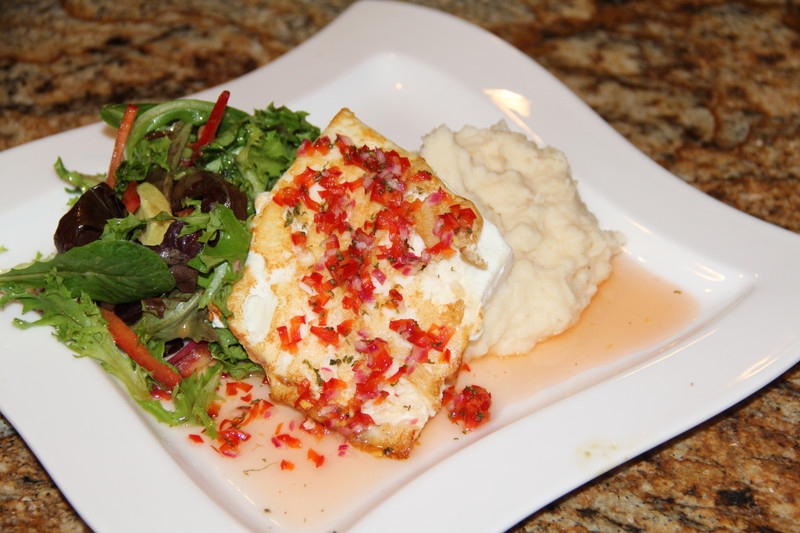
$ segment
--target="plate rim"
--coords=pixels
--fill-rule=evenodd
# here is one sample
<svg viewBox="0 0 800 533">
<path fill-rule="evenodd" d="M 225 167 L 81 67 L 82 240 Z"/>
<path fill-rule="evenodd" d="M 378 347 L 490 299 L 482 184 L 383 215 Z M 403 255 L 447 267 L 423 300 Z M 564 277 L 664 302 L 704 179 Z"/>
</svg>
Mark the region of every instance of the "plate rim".
<svg viewBox="0 0 800 533">
<path fill-rule="evenodd" d="M 800 257 L 800 236 L 749 216 L 712 199 L 662 169 L 620 136 L 615 138 L 613 130 L 572 93 L 568 92 L 566 98 L 573 98 L 581 113 L 592 113 L 592 127 L 609 133 L 615 144 L 624 141 L 637 166 L 655 177 L 668 199 L 677 197 L 690 203 L 696 209 L 710 209 L 719 225 L 744 230 L 743 238 L 747 244 L 757 245 L 760 253 L 748 255 L 723 243 L 713 243 L 708 254 L 730 264 L 751 277 L 752 291 L 748 297 L 769 302 L 781 296 L 785 279 L 798 284 L 784 264 L 764 264 L 765 258 Z M 394 16 L 399 20 L 418 20 L 426 25 L 444 24 L 455 31 L 489 39 L 492 52 L 502 51 L 513 64 L 526 64 L 542 76 L 566 90 L 557 80 L 529 58 L 496 37 L 472 24 L 427 7 L 382 0 L 362 0 L 349 7 L 333 22 L 303 44 L 260 69 L 223 85 L 227 87 L 250 83 L 272 73 L 286 70 L 301 54 L 314 55 L 326 41 L 345 31 L 347 26 L 374 16 Z M 564 476 L 558 489 L 545 495 L 532 494 L 513 483 L 508 483 L 507 500 L 501 517 L 490 521 L 484 516 L 475 516 L 471 513 L 448 517 L 463 526 L 459 531 L 482 531 L 511 526 L 550 501 L 581 483 L 660 443 L 729 407 L 731 394 L 713 404 L 707 404 L 689 420 L 672 420 L 669 429 L 608 455 L 601 468 L 595 468 L 592 474 L 570 470 L 570 475 Z M 433 486 L 476 463 L 483 464 L 494 446 L 517 451 L 514 445 L 502 441 L 501 431 L 487 436 L 470 446 L 473 452 L 455 455 L 402 488 L 382 505 L 380 513 L 367 515 L 353 531 L 370 531 L 385 512 L 398 512 L 416 499 L 414 495 L 427 494 Z M 119 524 L 97 515 L 91 498 L 98 496 L 98 491 L 86 493 L 72 486 L 76 484 L 46 457 L 39 457 L 65 495 L 89 524 L 98 531 L 119 530 Z M 736 387 L 737 393 L 745 393 L 742 398 L 761 388 L 796 363 L 800 356 L 796 353 L 798 341 L 789 338 L 783 351 L 792 351 L 794 357 L 776 356 L 761 370 Z M 599 389 L 623 384 L 635 390 L 638 385 L 625 375 L 574 395 L 563 401 L 569 409 L 580 411 L 578 403 L 591 401 Z M 200 531 L 223 524 L 227 530 L 244 530 L 223 510 L 218 509 L 196 523 Z M 38 448 L 36 442 L 43 437 L 39 430 L 29 429 L 21 416 L 15 412 L 6 416 L 34 450 Z M 546 408 L 518 422 L 526 433 L 553 415 L 553 409 Z M 655 369 L 657 365 L 674 365 L 685 349 L 675 355 L 631 370 L 640 376 Z M 196 505 L 195 496 L 206 502 L 213 501 L 195 486 L 187 487 L 185 483 L 177 483 L 177 487 Z M 101 125 L 93 124 L 40 140 L 46 143 L 82 135 L 86 127 L 93 131 Z M 674 227 L 666 236 L 672 238 L 686 234 L 695 218 L 690 216 L 688 221 Z M 717 235 L 713 227 L 691 237 L 701 244 Z M 167 460 L 172 466 L 159 463 L 158 467 L 174 471 L 174 459 L 162 449 L 156 456 Z M 16 150 L 31 150 L 40 145 L 35 142 L 0 153 L 0 161 Z M 139 415 L 134 412 L 125 414 L 118 423 L 140 424 Z M 109 402 L 120 409 L 131 404 L 121 393 Z M 475 503 L 470 509 L 479 509 L 479 503 L 468 494 L 460 494 L 460 501 Z M 539 462 L 529 461 L 516 467 L 529 470 L 543 467 Z M 480 466 L 481 475 L 498 480 L 497 473 Z M 579 161 L 577 172 L 585 173 L 586 163 L 569 155 L 571 161 Z M 399 531 L 415 526 L 399 521 L 392 525 Z M 608 182 L 612 191 L 624 185 L 612 180 Z M 421 517 L 426 520 L 439 509 L 433 508 Z M 219 89 L 214 87 L 198 94 L 212 94 Z M 775 254 L 774 246 L 784 246 L 782 253 Z M 72 394 L 87 400 L 80 392 L 73 390 Z M 603 422 L 603 416 L 595 416 L 595 423 Z M 90 374 L 103 375 L 99 368 Z M 562 461 L 571 461 L 575 458 L 560 457 Z M 625 404 L 616 406 L 624 413 Z M 698 395 L 688 390 L 687 395 L 693 397 Z M 413 519 L 407 511 L 403 517 Z M 180 528 L 188 524 L 182 519 Z M 129 449 L 120 443 L 121 450 Z M 149 505 L 154 498 L 146 498 Z M 770 240 L 779 244 L 766 244 Z M 666 436 L 656 444 L 651 443 Z"/>
</svg>

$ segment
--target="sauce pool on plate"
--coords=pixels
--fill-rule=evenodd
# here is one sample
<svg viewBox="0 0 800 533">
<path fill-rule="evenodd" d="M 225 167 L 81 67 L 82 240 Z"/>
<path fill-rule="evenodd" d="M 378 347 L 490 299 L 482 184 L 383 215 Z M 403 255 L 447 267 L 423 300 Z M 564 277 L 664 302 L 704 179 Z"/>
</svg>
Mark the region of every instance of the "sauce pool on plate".
<svg viewBox="0 0 800 533">
<path fill-rule="evenodd" d="M 212 450 L 215 443 L 206 437 L 197 446 L 203 461 L 207 461 L 205 482 L 221 504 L 253 527 L 269 522 L 280 531 L 316 531 L 347 527 L 405 482 L 445 457 L 468 445 L 474 435 L 462 433 L 461 427 L 450 422 L 444 408 L 429 424 L 408 460 L 378 458 L 348 446 L 340 435 L 329 434 L 319 437 L 303 429 L 303 416 L 290 408 L 274 405 L 245 428 L 250 437 L 238 445 L 238 457 L 225 457 Z M 491 431 L 541 407 L 531 401 L 536 395 L 566 384 L 590 371 L 595 372 L 586 382 L 577 384 L 575 390 L 588 387 L 650 356 L 690 323 L 696 315 L 699 306 L 693 297 L 625 257 L 616 257 L 612 276 L 603 283 L 576 325 L 565 332 L 536 346 L 530 354 L 505 358 L 487 357 L 472 361 L 461 374 L 456 388 L 474 384 L 481 385 L 492 393 L 492 421 L 476 433 Z M 267 399 L 267 387 L 251 379 L 254 388 L 224 404 L 220 416 L 234 416 L 242 404 L 242 395 L 249 402 L 257 398 Z M 225 488 L 221 491 L 214 488 L 213 478 L 223 478 Z M 183 430 L 196 436 L 190 442 L 197 441 L 196 430 Z"/>
<path fill-rule="evenodd" d="M 563 333 L 535 346 L 530 355 L 501 358 L 487 357 L 469 363 L 470 372 L 462 372 L 459 382 L 479 384 L 492 392 L 494 409 L 517 402 L 537 392 L 560 383 L 584 371 L 611 364 L 628 355 L 655 345 L 676 333 L 693 320 L 698 310 L 697 302 L 688 294 L 672 284 L 652 274 L 626 257 L 620 255 L 613 260 L 614 269 L 610 278 L 600 285 L 590 304 L 583 312 L 578 323 Z"/>
</svg>

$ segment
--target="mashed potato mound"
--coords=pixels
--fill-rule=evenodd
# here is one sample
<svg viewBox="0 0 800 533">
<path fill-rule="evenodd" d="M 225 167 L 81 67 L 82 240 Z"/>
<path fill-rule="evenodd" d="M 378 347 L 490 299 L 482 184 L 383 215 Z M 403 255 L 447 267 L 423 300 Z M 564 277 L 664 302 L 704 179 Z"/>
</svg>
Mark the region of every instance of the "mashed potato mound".
<svg viewBox="0 0 800 533">
<path fill-rule="evenodd" d="M 505 284 L 499 288 L 485 314 L 484 334 L 469 345 L 464 358 L 478 357 L 489 353 L 500 356 L 528 353 L 538 343 L 567 329 L 575 323 L 596 292 L 598 285 L 611 274 L 611 258 L 620 251 L 624 238 L 619 232 L 601 230 L 596 218 L 581 200 L 566 157 L 561 151 L 550 147 L 540 148 L 523 134 L 512 131 L 502 122 L 487 129 L 467 126 L 457 133 L 442 125 L 424 138 L 421 153 L 434 170 L 458 194 L 472 199 L 484 216 L 498 227 L 513 250 L 514 262 Z"/>
</svg>

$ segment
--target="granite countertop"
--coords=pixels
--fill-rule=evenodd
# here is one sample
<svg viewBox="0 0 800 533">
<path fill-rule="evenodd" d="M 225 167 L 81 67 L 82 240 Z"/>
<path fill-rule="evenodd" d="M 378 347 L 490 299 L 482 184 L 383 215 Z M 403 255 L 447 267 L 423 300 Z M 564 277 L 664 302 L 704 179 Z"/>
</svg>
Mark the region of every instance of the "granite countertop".
<svg viewBox="0 0 800 533">
<path fill-rule="evenodd" d="M 481 26 L 522 50 L 558 77 L 643 152 L 681 179 L 724 203 L 790 231 L 800 232 L 800 9 L 795 3 L 775 0 L 724 1 L 670 0 L 658 1 L 422 0 L 415 2 L 444 10 Z M 36 2 L 3 2 L 0 34 L 0 150 L 94 121 L 102 103 L 179 97 L 234 78 L 280 56 L 319 30 L 352 2 L 345 0 L 195 0 L 190 6 L 178 0 L 139 3 L 135 8 L 116 0 L 43 0 Z M 795 531 L 800 523 L 800 366 L 796 366 L 766 388 L 709 421 L 568 494 L 517 525 L 512 531 Z M 88 531 L 8 422 L 0 416 L 0 530 L 5 532 L 42 531 Z"/>
</svg>

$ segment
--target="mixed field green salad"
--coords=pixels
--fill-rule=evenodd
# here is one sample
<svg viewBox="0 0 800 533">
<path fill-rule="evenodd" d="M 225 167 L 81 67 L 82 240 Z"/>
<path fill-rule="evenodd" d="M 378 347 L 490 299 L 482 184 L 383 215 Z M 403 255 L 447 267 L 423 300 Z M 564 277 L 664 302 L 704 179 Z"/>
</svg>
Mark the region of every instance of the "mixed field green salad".
<svg viewBox="0 0 800 533">
<path fill-rule="evenodd" d="M 59 157 L 54 166 L 59 177 L 70 185 L 71 205 L 56 227 L 53 240 L 58 253 L 0 273 L 0 309 L 12 302 L 21 302 L 24 318 L 30 310 L 37 313 L 35 321 L 16 318 L 13 323 L 22 329 L 40 325 L 52 327 L 55 336 L 78 356 L 94 358 L 107 371 L 116 377 L 144 409 L 166 424 L 199 424 L 213 437 L 215 430 L 208 406 L 217 399 L 216 390 L 222 374 L 238 379 L 261 372 L 226 326 L 226 302 L 232 283 L 240 278 L 250 243 L 249 222 L 254 213 L 253 198 L 271 188 L 294 159 L 299 146 L 319 136 L 319 129 L 306 120 L 307 114 L 272 105 L 250 114 L 227 105 L 229 93 L 225 90 L 216 102 L 183 99 L 160 103 L 110 105 L 103 108 L 100 117 L 118 132 L 107 174 L 90 175 L 67 169 Z"/>
</svg>

